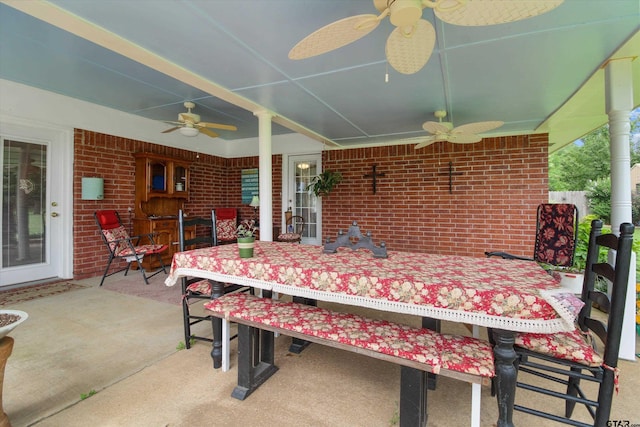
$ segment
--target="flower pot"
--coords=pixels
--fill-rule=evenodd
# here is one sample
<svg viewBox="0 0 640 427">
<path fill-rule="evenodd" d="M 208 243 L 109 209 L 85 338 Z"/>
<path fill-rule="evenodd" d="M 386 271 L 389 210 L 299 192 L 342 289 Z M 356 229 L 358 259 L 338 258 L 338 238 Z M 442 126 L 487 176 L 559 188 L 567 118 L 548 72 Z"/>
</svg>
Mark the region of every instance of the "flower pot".
<svg viewBox="0 0 640 427">
<path fill-rule="evenodd" d="M 577 294 L 581 294 L 583 285 L 584 274 L 580 273 L 564 272 L 559 272 L 561 279 L 560 285 L 568 290 L 572 293 Z"/>
<path fill-rule="evenodd" d="M 255 237 L 238 237 L 237 241 L 238 241 L 237 245 L 238 245 L 239 254 L 240 258 L 249 258 L 253 257 L 255 241 Z"/>
</svg>

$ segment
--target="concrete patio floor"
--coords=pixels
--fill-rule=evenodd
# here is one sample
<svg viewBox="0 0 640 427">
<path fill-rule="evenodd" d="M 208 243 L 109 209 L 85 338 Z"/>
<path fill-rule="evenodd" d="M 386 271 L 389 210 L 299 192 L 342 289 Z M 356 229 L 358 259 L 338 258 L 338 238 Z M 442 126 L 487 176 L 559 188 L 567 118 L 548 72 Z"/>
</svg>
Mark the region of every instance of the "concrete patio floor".
<svg viewBox="0 0 640 427">
<path fill-rule="evenodd" d="M 7 308 L 23 310 L 29 313 L 30 318 L 11 333 L 16 342 L 5 372 L 3 403 L 13 427 L 33 426 L 392 426 L 398 423 L 399 369 L 397 365 L 314 344 L 298 355 L 288 353 L 290 338 L 281 336 L 276 339 L 276 363 L 280 370 L 243 402 L 230 397 L 237 380 L 236 357 L 236 341 L 231 342 L 232 362 L 230 372 L 212 369 L 209 343 L 198 342 L 189 350 L 176 350 L 182 339 L 181 306 L 112 292 L 98 287 L 99 278 L 73 282 L 85 284 L 87 288 L 25 302 Z M 469 384 L 439 377 L 437 390 L 428 392 L 429 412 L 428 426 L 470 426 L 471 388 Z M 614 397 L 612 419 L 640 423 L 636 392 L 640 389 L 640 367 L 636 362 L 621 361 L 620 394 Z M 488 387 L 482 389 L 481 426 L 494 426 L 497 419 L 497 407 Z M 560 425 L 516 412 L 513 420 L 517 426 L 555 426 Z M 466 333 L 460 325 L 444 323 L 445 332 Z M 149 286 L 163 286 L 164 275 L 154 277 Z M 551 411 L 562 412 L 561 403 L 544 404 Z M 520 395 L 516 399 L 537 400 L 538 396 Z M 586 419 L 583 408 L 576 408 L 579 418 Z M 106 280 L 123 280 L 122 276 L 116 275 Z M 83 400 L 80 396 L 93 391 L 93 395 Z M 134 286 L 145 286 L 138 277 Z"/>
</svg>

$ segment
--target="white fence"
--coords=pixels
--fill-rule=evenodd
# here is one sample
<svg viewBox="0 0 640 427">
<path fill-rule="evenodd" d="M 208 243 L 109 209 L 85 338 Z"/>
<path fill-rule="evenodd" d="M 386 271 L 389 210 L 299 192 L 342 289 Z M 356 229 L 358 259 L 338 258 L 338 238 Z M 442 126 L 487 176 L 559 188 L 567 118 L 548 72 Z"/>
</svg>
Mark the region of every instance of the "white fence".
<svg viewBox="0 0 640 427">
<path fill-rule="evenodd" d="M 556 191 L 550 191 L 549 194 L 549 203 L 571 203 L 577 206 L 579 216 L 579 220 L 581 219 L 589 213 L 585 191 L 566 191 L 562 192 Z"/>
</svg>

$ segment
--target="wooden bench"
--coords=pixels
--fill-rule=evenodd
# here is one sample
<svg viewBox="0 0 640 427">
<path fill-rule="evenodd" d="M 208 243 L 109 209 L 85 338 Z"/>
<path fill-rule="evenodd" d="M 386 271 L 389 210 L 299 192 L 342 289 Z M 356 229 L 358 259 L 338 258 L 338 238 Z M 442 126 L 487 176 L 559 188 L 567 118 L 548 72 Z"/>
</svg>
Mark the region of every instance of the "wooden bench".
<svg viewBox="0 0 640 427">
<path fill-rule="evenodd" d="M 229 320 L 238 324 L 238 384 L 232 393 L 233 397 L 243 400 L 279 369 L 274 365 L 273 346 L 273 332 L 399 364 L 401 369 L 400 426 L 426 426 L 426 416 L 427 373 L 432 373 L 476 384 L 488 385 L 495 374 L 492 346 L 486 341 L 471 337 L 443 334 L 428 329 L 418 328 L 382 320 L 373 320 L 355 314 L 337 312 L 324 308 L 242 294 L 228 294 L 204 304 L 213 316 L 224 318 L 223 331 L 228 331 Z M 472 419 L 472 425 L 479 425 L 479 408 L 476 420 Z M 473 390 L 477 393 L 479 407 L 479 386 Z"/>
</svg>

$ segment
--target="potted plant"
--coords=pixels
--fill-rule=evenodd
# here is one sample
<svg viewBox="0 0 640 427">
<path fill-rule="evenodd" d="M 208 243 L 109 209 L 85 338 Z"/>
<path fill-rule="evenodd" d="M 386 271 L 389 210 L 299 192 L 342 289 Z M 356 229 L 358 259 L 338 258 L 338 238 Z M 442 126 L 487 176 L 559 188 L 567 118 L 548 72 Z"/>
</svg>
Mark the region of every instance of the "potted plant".
<svg viewBox="0 0 640 427">
<path fill-rule="evenodd" d="M 254 248 L 255 242 L 255 235 L 256 229 L 254 220 L 244 220 L 237 226 L 236 232 L 239 255 L 242 258 L 249 258 L 253 257 Z"/>
<path fill-rule="evenodd" d="M 337 185 L 341 182 L 343 178 L 340 172 L 335 172 L 330 170 L 326 170 L 321 173 L 313 178 L 310 183 L 306 188 L 306 191 L 310 191 L 317 197 L 321 197 L 329 194 L 333 189 Z"/>
</svg>

